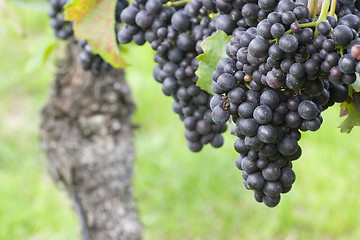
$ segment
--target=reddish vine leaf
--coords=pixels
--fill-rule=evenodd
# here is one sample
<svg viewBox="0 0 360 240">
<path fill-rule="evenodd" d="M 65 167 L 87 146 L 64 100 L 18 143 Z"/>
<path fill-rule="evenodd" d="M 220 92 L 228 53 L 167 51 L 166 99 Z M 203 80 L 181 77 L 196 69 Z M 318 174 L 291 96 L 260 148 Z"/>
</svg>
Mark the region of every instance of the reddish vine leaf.
<svg viewBox="0 0 360 240">
<path fill-rule="evenodd" d="M 127 66 L 126 62 L 121 58 L 119 48 L 116 40 L 115 27 L 115 15 L 116 1 L 112 0 L 74 0 L 73 2 L 66 5 L 65 8 L 65 20 L 74 22 L 73 24 L 74 34 L 77 40 L 86 39 L 91 48 L 91 49 L 94 54 L 98 54 L 107 62 L 116 68 Z"/>
<path fill-rule="evenodd" d="M 350 100 L 341 104 L 341 110 L 340 115 L 341 117 L 346 115 L 346 119 L 341 123 L 339 127 L 341 132 L 344 133 L 350 133 L 353 127 L 358 126 L 360 126 L 360 93 L 359 93 L 354 92 Z"/>
<path fill-rule="evenodd" d="M 211 94 L 214 94 L 211 88 L 212 78 L 212 74 L 216 69 L 217 62 L 223 58 L 227 57 L 225 49 L 226 49 L 226 44 L 230 41 L 232 37 L 227 35 L 222 31 L 217 31 L 214 35 L 207 38 L 202 42 L 201 46 L 204 52 L 204 53 L 196 57 L 199 61 L 199 66 L 196 72 L 195 72 L 198 77 L 197 84 L 202 90 L 206 91 Z"/>
</svg>

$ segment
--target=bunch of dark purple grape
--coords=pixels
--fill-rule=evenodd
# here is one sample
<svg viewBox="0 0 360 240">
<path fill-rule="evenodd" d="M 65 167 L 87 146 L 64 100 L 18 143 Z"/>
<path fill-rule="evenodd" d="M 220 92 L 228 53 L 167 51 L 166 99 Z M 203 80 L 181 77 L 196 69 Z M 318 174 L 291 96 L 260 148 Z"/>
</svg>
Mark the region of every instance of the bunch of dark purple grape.
<svg viewBox="0 0 360 240">
<path fill-rule="evenodd" d="M 119 0 L 115 18 L 119 27 L 117 39 L 120 44 L 126 44 L 132 41 L 139 46 L 148 42 L 156 52 L 154 59 L 157 64 L 153 71 L 153 78 L 162 84 L 162 92 L 174 99 L 173 110 L 183 122 L 185 127 L 185 135 L 190 151 L 199 152 L 208 142 L 214 147 L 221 147 L 223 143 L 222 133 L 226 131 L 229 118 L 235 125 L 234 133 L 237 137 L 234 146 L 239 155 L 236 161 L 236 166 L 241 169 L 245 187 L 254 191 L 255 199 L 270 207 L 276 206 L 280 200 L 280 194 L 288 192 L 295 180 L 295 174 L 292 169 L 292 162 L 300 157 L 301 149 L 298 143 L 301 136 L 300 131 L 317 131 L 322 123 L 321 112 L 338 102 L 344 102 L 348 96 L 348 88 L 356 79 L 356 72 L 360 73 L 360 42 L 358 35 L 360 25 L 359 0 L 334 0 L 330 6 L 330 0 L 324 0 L 322 11 L 318 17 L 308 10 L 306 0 L 192 0 L 168 1 L 164 0 L 134 0 L 129 4 Z M 227 57 L 218 62 L 211 87 L 216 96 L 201 89 L 197 85 L 198 78 L 195 73 L 198 68 L 199 63 L 196 57 L 203 53 L 200 43 L 219 30 L 233 36 L 226 48 Z M 50 15 L 53 19 L 52 24 L 60 38 L 67 38 L 72 36 L 71 24 L 62 20 L 62 8 L 65 0 L 50 0 L 53 7 Z M 86 69 L 96 68 L 95 74 L 101 73 L 110 66 L 102 66 L 101 60 L 92 54 L 85 41 L 78 41 L 88 52 L 80 54 L 79 58 Z"/>
<path fill-rule="evenodd" d="M 99 76 L 107 72 L 112 69 L 111 65 L 103 60 L 99 55 L 92 53 L 91 49 L 86 40 L 82 40 L 78 41 L 74 38 L 73 31 L 72 23 L 64 20 L 64 16 L 63 12 L 64 10 L 64 6 L 67 2 L 67 0 L 49 0 L 51 7 L 48 14 L 51 19 L 50 25 L 54 30 L 55 36 L 60 39 L 63 40 L 71 39 L 72 42 L 77 44 L 84 50 L 78 55 L 78 60 L 82 66 L 84 70 L 89 71 L 95 76 Z M 117 3 L 115 15 L 120 16 L 121 12 L 124 8 L 128 6 L 128 2 L 125 0 L 119 0 Z M 120 22 L 119 17 L 117 17 L 117 21 Z"/>
<path fill-rule="evenodd" d="M 121 14 L 121 19 L 125 24 L 118 34 L 118 43 L 125 44 L 132 41 L 139 45 L 149 42 L 152 48 L 157 52 L 153 59 L 158 63 L 153 72 L 153 77 L 162 84 L 163 93 L 168 96 L 172 96 L 174 100 L 173 109 L 184 123 L 186 129 L 184 134 L 190 150 L 196 152 L 200 151 L 204 145 L 209 143 L 214 147 L 220 147 L 224 144 L 222 134 L 227 128 L 226 123 L 214 124 L 209 107 L 210 94 L 200 89 L 196 84 L 198 77 L 194 74 L 198 67 L 196 56 L 203 53 L 200 45 L 204 39 L 214 34 L 217 30 L 221 30 L 230 35 L 258 24 L 259 19 L 264 18 L 275 8 L 276 4 L 271 6 L 262 0 L 260 5 L 249 1 L 200 0 L 171 2 L 159 0 L 134 0 Z"/>
<path fill-rule="evenodd" d="M 298 143 L 301 136 L 300 131 L 315 131 L 319 129 L 323 120 L 320 113 L 336 102 L 344 102 L 348 96 L 348 86 L 356 81 L 355 71 L 360 69 L 357 57 L 359 45 L 358 33 L 360 26 L 359 12 L 354 8 L 350 8 L 346 5 L 338 4 L 336 11 L 339 21 L 327 15 L 329 9 L 323 9 L 326 13 L 324 19 L 311 19 L 307 7 L 301 3 L 296 3 L 290 0 L 281 0 L 275 10 L 255 26 L 236 33 L 227 46 L 227 58 L 222 59 L 218 64 L 213 76 L 212 90 L 217 94 L 212 99 L 210 103 L 213 118 L 216 123 L 223 124 L 231 117 L 236 126 L 234 132 L 237 137 L 234 146 L 239 155 L 235 162 L 237 168 L 243 171 L 244 186 L 248 189 L 253 190 L 256 201 L 263 202 L 270 207 L 276 206 L 280 200 L 280 194 L 288 192 L 295 180 L 295 174 L 292 169 L 292 162 L 300 157 L 301 149 Z"/>
<path fill-rule="evenodd" d="M 321 14 L 322 19 L 310 19 L 308 7 L 303 3 L 290 0 L 274 1 L 247 1 L 243 0 L 227 1 L 195 0 L 183 5 L 169 5 L 167 1 L 155 0 L 136 0 L 122 12 L 121 19 L 125 24 L 118 34 L 118 41 L 123 44 L 133 41 L 140 46 L 148 41 L 157 52 L 154 58 L 158 64 L 153 71 L 154 79 L 163 84 L 163 93 L 174 98 L 173 109 L 185 123 L 185 134 L 190 150 L 199 152 L 204 144 L 211 143 L 215 147 L 220 147 L 223 142 L 221 135 L 230 116 L 236 125 L 236 136 L 235 149 L 240 154 L 236 162 L 237 167 L 243 170 L 244 184 L 246 188 L 254 190 L 256 200 L 270 207 L 276 206 L 280 200 L 280 193 L 289 192 L 296 176 L 292 170 L 292 161 L 300 157 L 301 149 L 297 143 L 301 136 L 300 131 L 315 131 L 319 129 L 322 122 L 321 112 L 336 102 L 344 102 L 348 96 L 347 87 L 356 80 L 355 67 L 358 61 L 351 54 L 351 47 L 358 44 L 359 14 L 353 3 L 338 3 L 335 11 L 340 20 Z M 196 86 L 197 78 L 195 74 L 198 64 L 196 56 L 202 53 L 200 43 L 219 29 L 234 36 L 227 48 L 228 57 L 219 62 L 213 76 L 212 90 L 216 93 L 209 104 L 210 94 L 201 90 Z M 209 106 L 212 112 L 210 119 Z"/>
<path fill-rule="evenodd" d="M 208 107 L 209 101 L 211 95 L 196 86 L 196 82 L 197 78 L 195 74 L 198 64 L 196 57 L 201 49 L 197 44 L 216 30 L 207 14 L 213 9 L 207 9 L 201 2 L 196 0 L 180 7 L 164 6 L 167 2 L 160 0 L 141 1 L 135 0 L 121 14 L 121 19 L 125 24 L 118 34 L 118 41 L 123 44 L 133 41 L 139 45 L 149 42 L 153 49 L 157 51 L 154 59 L 158 64 L 153 71 L 153 75 L 156 81 L 162 83 L 162 90 L 165 95 L 173 97 L 175 101 L 172 107 L 174 112 L 176 112 L 183 121 L 186 128 L 185 132 L 185 136 L 188 141 L 188 146 L 190 150 L 197 152 L 201 150 L 204 144 L 210 143 L 215 147 L 220 147 L 223 143 L 223 138 L 220 134 L 226 130 L 226 124 L 216 125 L 211 118 L 211 112 Z M 215 8 L 213 2 L 210 7 Z"/>
</svg>

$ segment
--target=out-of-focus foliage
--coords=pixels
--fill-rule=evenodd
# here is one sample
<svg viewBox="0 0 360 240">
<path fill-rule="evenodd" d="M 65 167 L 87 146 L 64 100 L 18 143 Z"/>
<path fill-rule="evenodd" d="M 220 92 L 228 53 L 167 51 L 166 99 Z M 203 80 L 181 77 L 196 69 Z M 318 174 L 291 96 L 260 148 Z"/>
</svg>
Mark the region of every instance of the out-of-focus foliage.
<svg viewBox="0 0 360 240">
<path fill-rule="evenodd" d="M 32 239 L 41 240 L 45 239 L 60 240 L 79 239 L 77 232 L 77 222 L 70 203 L 65 193 L 59 190 L 47 175 L 45 159 L 40 149 L 39 137 L 40 111 L 46 100 L 48 89 L 54 70 L 54 64 L 51 60 L 54 56 L 49 57 L 47 62 L 44 58 L 47 47 L 56 43 L 51 30 L 48 26 L 49 22 L 46 14 L 47 8 L 46 1 L 28 2 L 0 0 L 0 119 L 0 219 L 1 223 L 0 232 L 0 239 L 4 240 L 17 239 Z"/>
</svg>

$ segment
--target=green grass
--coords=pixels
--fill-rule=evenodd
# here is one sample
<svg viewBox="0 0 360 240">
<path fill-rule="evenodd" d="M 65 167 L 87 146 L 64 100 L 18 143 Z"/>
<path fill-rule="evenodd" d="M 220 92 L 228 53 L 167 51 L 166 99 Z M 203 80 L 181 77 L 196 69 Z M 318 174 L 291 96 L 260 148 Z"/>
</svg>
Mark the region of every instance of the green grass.
<svg viewBox="0 0 360 240">
<path fill-rule="evenodd" d="M 47 174 L 45 158 L 40 149 L 39 137 L 40 111 L 46 100 L 49 85 L 53 77 L 54 64 L 49 63 L 45 65 L 37 64 L 39 56 L 36 52 L 36 47 L 52 42 L 54 38 L 48 26 L 48 20 L 45 13 L 26 9 L 9 8 L 11 9 L 0 9 L 0 16 L 2 20 L 0 27 L 0 80 L 0 215 L 0 239 L 43 240 L 47 239 L 58 240 L 79 239 L 77 232 L 77 221 L 67 196 L 59 187 L 55 185 Z"/>
<path fill-rule="evenodd" d="M 303 152 L 302 157 L 293 163 L 297 178 L 292 190 L 283 196 L 278 208 L 270 209 L 254 201 L 251 191 L 245 190 L 242 185 L 241 174 L 234 166 L 236 155 L 232 145 L 235 138 L 226 133 L 225 145 L 220 150 L 207 146 L 199 153 L 191 153 L 187 148 L 183 133 L 183 125 L 171 110 L 172 100 L 161 93 L 161 85 L 152 80 L 151 73 L 154 65 L 151 51 L 148 46 L 135 48 L 127 48 L 125 57 L 132 66 L 127 69 L 127 75 L 138 108 L 134 120 L 141 127 L 135 132 L 137 156 L 134 178 L 135 194 L 140 218 L 144 225 L 144 240 L 213 240 L 264 239 L 268 240 L 291 239 L 357 240 L 360 235 L 360 184 L 360 151 L 358 147 L 359 129 L 354 129 L 351 134 L 340 134 L 337 127 L 341 121 L 338 117 L 338 106 L 334 107 L 323 114 L 324 122 L 321 129 L 315 133 L 304 133 L 300 142 Z M 79 240 L 77 222 L 66 194 L 47 175 L 45 158 L 40 150 L 38 131 L 40 111 L 46 100 L 49 84 L 53 78 L 54 66 L 51 62 L 43 66 L 28 67 L 36 63 L 36 54 L 32 47 L 52 42 L 52 36 L 45 13 L 22 9 L 21 19 L 24 35 L 17 32 L 7 23 L 0 26 L 0 94 L 0 240 L 34 239 Z"/>
</svg>

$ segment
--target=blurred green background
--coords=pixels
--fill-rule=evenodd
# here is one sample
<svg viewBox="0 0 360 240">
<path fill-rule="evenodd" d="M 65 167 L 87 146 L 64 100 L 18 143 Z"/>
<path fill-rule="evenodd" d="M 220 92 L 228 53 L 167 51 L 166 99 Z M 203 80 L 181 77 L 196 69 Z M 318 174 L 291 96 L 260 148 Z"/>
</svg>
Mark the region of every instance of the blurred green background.
<svg viewBox="0 0 360 240">
<path fill-rule="evenodd" d="M 342 119 L 338 118 L 339 107 L 335 106 L 323 114 L 324 122 L 321 129 L 315 133 L 304 133 L 300 143 L 304 155 L 293 164 L 297 179 L 292 191 L 284 195 L 278 207 L 270 209 L 254 201 L 251 191 L 243 189 L 241 174 L 234 166 L 236 154 L 232 147 L 234 139 L 227 131 L 225 145 L 220 149 L 205 148 L 199 153 L 192 153 L 187 149 L 182 124 L 171 110 L 172 100 L 162 94 L 160 85 L 153 80 L 151 74 L 154 64 L 152 60 L 153 51 L 147 46 L 141 47 L 129 46 L 124 56 L 132 66 L 127 69 L 127 78 L 133 90 L 133 94 L 138 108 L 133 121 L 141 126 L 136 132 L 137 157 L 134 176 L 135 195 L 141 220 L 144 225 L 144 240 L 180 240 L 285 239 L 289 240 L 306 239 L 360 239 L 360 166 L 359 129 L 354 129 L 351 134 L 340 134 L 338 126 Z M 46 171 L 46 160 L 40 149 L 39 137 L 40 111 L 46 101 L 49 87 L 56 71 L 55 64 L 61 55 L 64 44 L 57 44 L 56 50 L 44 65 L 42 57 L 47 46 L 56 44 L 47 17 L 47 1 L 10 1 L 0 0 L 0 173 L 0 240 L 44 240 L 79 240 L 77 223 L 71 204 L 61 187 L 52 182 Z"/>
</svg>

